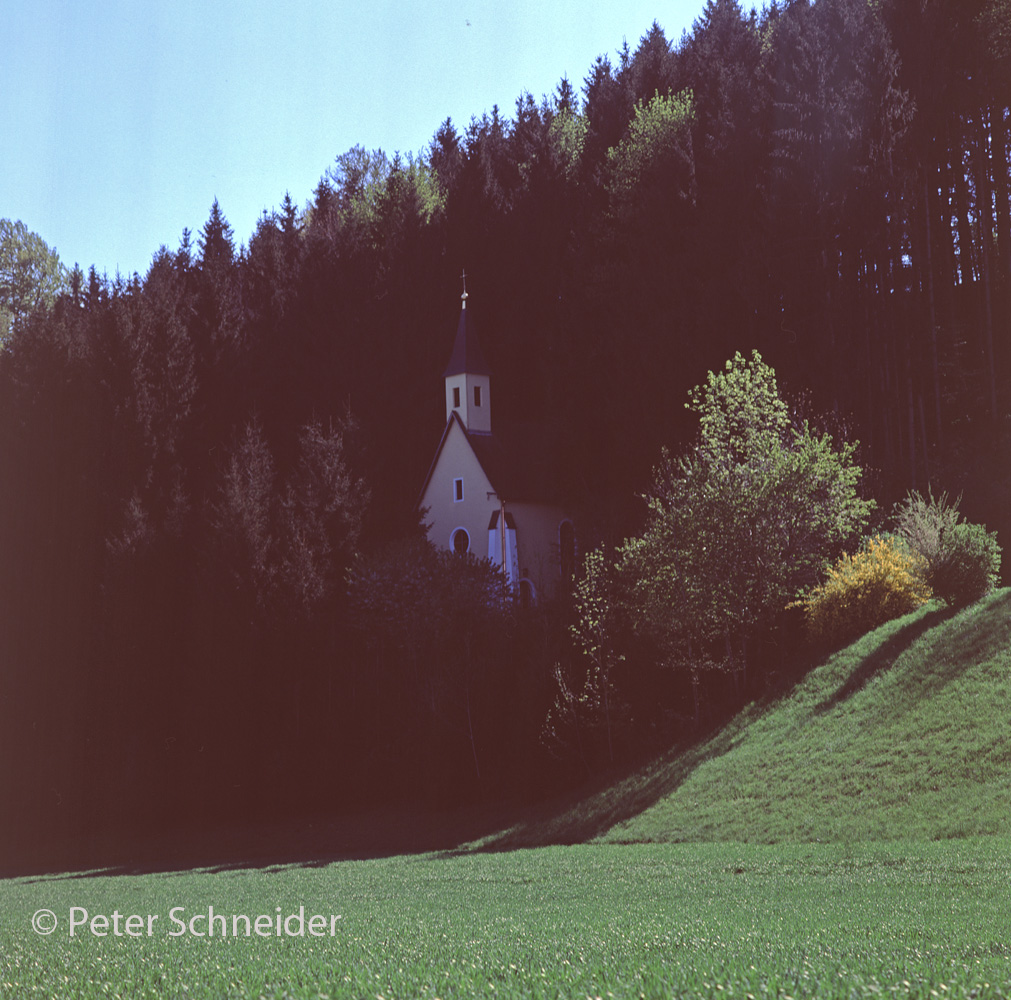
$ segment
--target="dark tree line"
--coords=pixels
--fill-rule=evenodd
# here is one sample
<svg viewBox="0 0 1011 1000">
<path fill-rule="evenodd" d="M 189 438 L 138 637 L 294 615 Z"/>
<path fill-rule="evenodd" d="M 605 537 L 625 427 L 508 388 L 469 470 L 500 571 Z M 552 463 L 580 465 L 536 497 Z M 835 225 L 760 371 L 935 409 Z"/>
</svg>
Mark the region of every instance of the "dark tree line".
<svg viewBox="0 0 1011 1000">
<path fill-rule="evenodd" d="M 416 500 L 443 423 L 441 385 L 464 269 L 495 381 L 496 421 L 539 421 L 579 518 L 582 549 L 632 532 L 661 447 L 684 444 L 694 429 L 685 393 L 736 351 L 761 350 L 783 381 L 862 443 L 860 458 L 886 502 L 912 487 L 966 491 L 966 513 L 999 529 L 1007 525 L 1009 380 L 1011 303 L 1011 11 L 1006 0 L 796 0 L 747 14 L 735 0 L 709 0 L 689 33 L 673 44 L 659 27 L 539 100 L 523 93 L 510 117 L 496 107 L 459 130 L 447 119 L 417 158 L 355 148 L 336 158 L 303 210 L 285 198 L 240 247 L 217 201 L 200 233 L 156 254 L 144 278 L 72 274 L 69 292 L 20 321 L 0 354 L 0 569 L 3 796 L 23 816 L 21 849 L 53 820 L 60 839 L 92 843 L 119 825 L 296 809 L 313 813 L 409 793 L 447 801 L 529 787 L 545 772 L 537 735 L 553 696 L 554 666 L 572 656 L 565 608 L 454 617 L 452 607 L 487 607 L 487 581 L 420 548 Z"/>
</svg>

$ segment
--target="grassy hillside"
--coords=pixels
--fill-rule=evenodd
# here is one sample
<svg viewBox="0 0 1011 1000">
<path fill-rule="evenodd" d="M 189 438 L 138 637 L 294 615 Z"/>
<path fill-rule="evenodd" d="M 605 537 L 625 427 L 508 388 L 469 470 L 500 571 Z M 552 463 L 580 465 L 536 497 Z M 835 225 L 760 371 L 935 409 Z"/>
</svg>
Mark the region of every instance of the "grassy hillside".
<svg viewBox="0 0 1011 1000">
<path fill-rule="evenodd" d="M 927 840 L 1011 832 L 1011 591 L 1003 590 L 956 615 L 936 603 L 881 627 L 822 663 L 789 695 L 773 704 L 752 706 L 712 738 L 686 752 L 671 754 L 596 795 L 486 841 L 483 846 L 497 848 L 598 839 L 611 842 L 739 841 L 756 843 L 833 842 L 904 839 Z"/>
</svg>

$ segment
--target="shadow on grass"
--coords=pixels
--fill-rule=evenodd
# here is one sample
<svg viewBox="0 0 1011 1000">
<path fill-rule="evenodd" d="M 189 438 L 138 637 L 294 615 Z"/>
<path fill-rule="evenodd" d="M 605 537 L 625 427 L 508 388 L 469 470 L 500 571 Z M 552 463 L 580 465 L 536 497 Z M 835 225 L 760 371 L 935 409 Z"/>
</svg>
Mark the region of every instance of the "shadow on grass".
<svg viewBox="0 0 1011 1000">
<path fill-rule="evenodd" d="M 213 874 L 251 868 L 270 874 L 296 867 L 315 868 L 338 862 L 410 855 L 453 856 L 481 851 L 502 851 L 555 844 L 571 844 L 589 840 L 623 820 L 631 818 L 675 790 L 699 764 L 729 751 L 748 724 L 771 707 L 771 701 L 750 708 L 723 729 L 712 729 L 687 749 L 673 749 L 648 764 L 602 774 L 590 785 L 546 805 L 532 806 L 528 803 L 490 803 L 439 811 L 408 807 L 379 809 L 355 816 L 239 824 L 209 828 L 183 828 L 153 836 L 91 846 L 86 857 L 49 858 L 44 865 L 29 864 L 1 873 L 6 877 L 31 877 L 31 882 L 131 875 L 159 875 L 168 878 L 196 870 Z"/>
<path fill-rule="evenodd" d="M 933 627 L 954 616 L 955 612 L 946 606 L 933 610 L 906 625 L 879 646 L 853 671 L 836 691 L 815 706 L 815 715 L 824 714 L 837 707 L 862 689 L 876 676 L 889 669 L 895 662 L 912 644 Z"/>
<path fill-rule="evenodd" d="M 16 877 L 42 881 L 128 875 L 161 875 L 168 877 L 196 870 L 210 873 L 255 869 L 269 873 L 294 867 L 317 868 L 336 862 L 421 854 L 451 855 L 583 842 L 640 813 L 676 789 L 698 765 L 730 750 L 744 729 L 790 693 L 804 673 L 779 677 L 763 698 L 732 719 L 718 719 L 686 748 L 684 743 L 647 762 L 640 761 L 596 775 L 565 795 L 553 794 L 548 802 L 500 801 L 439 810 L 422 807 L 381 807 L 358 815 L 240 822 L 210 827 L 195 822 L 170 831 L 122 836 L 69 851 L 65 844 L 41 846 L 33 857 L 5 865 L 0 849 L 0 877 Z"/>
<path fill-rule="evenodd" d="M 1003 590 L 968 608 L 951 612 L 952 624 L 939 637 L 913 683 L 905 686 L 898 692 L 895 704 L 895 711 L 906 711 L 919 702 L 935 697 L 948 685 L 964 674 L 971 668 L 981 666 L 1001 655 L 1008 657 L 1011 652 L 1011 590 Z"/>
<path fill-rule="evenodd" d="M 961 609 L 942 606 L 907 624 L 866 657 L 835 692 L 815 707 L 814 714 L 824 714 L 844 702 L 862 689 L 876 676 L 890 669 L 902 654 L 934 627 L 947 622 L 951 622 L 911 665 L 912 669 L 889 705 L 889 711 L 894 714 L 910 709 L 918 702 L 931 698 L 970 669 L 1011 648 L 1011 590 L 1001 590 L 975 605 Z"/>
<path fill-rule="evenodd" d="M 689 747 L 676 747 L 647 765 L 642 765 L 619 776 L 614 774 L 601 776 L 595 789 L 585 789 L 579 794 L 530 814 L 512 827 L 482 841 L 469 844 L 447 853 L 453 855 L 476 852 L 496 852 L 553 845 L 564 845 L 588 842 L 648 809 L 677 790 L 701 764 L 719 757 L 733 749 L 749 725 L 768 712 L 783 696 L 784 692 L 777 691 L 774 696 L 748 707 L 721 728 L 715 728 L 702 735 Z"/>
<path fill-rule="evenodd" d="M 506 803 L 439 810 L 405 807 L 378 808 L 359 815 L 245 822 L 209 827 L 184 827 L 154 835 L 124 837 L 91 846 L 86 855 L 49 852 L 45 860 L 2 865 L 0 877 L 15 877 L 35 882 L 132 875 L 159 875 L 169 878 L 195 871 L 214 873 L 252 869 L 268 874 L 283 872 L 293 867 L 320 868 L 338 861 L 350 861 L 444 852 L 460 844 L 490 834 L 515 821 L 519 809 Z"/>
</svg>

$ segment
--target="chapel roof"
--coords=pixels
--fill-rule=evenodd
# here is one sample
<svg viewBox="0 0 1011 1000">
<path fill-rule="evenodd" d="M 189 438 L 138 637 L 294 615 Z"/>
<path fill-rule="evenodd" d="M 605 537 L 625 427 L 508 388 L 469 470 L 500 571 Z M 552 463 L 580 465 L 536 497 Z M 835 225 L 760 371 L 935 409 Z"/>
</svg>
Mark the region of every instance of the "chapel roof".
<svg viewBox="0 0 1011 1000">
<path fill-rule="evenodd" d="M 447 367 L 443 374 L 443 378 L 462 373 L 489 375 L 490 371 L 476 336 L 471 315 L 466 308 L 466 293 L 464 293 L 459 321 L 452 351 Z"/>
<path fill-rule="evenodd" d="M 467 433 L 468 441 L 493 487 L 507 500 L 550 502 L 557 499 L 558 491 L 555 472 L 556 467 L 549 444 L 541 430 L 536 425 L 511 423 L 491 434 Z"/>
<path fill-rule="evenodd" d="M 492 434 L 468 432 L 457 412 L 453 411 L 445 427 L 421 491 L 420 506 L 445 443 L 454 425 L 463 433 L 493 488 L 507 501 L 559 503 L 560 492 L 556 474 L 557 467 L 550 443 L 537 425 L 525 423 L 513 424 L 505 434 L 499 431 Z"/>
</svg>

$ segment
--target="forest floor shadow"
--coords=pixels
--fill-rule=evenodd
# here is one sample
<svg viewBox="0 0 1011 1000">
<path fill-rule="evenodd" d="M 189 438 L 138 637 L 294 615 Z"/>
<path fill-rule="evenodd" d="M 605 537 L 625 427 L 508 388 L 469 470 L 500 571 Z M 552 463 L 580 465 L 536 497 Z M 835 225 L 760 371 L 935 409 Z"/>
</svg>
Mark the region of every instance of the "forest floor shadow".
<svg viewBox="0 0 1011 1000">
<path fill-rule="evenodd" d="M 71 845 L 37 855 L 0 862 L 0 877 L 44 881 L 127 875 L 176 874 L 197 870 L 211 873 L 253 868 L 269 872 L 296 867 L 325 867 L 333 862 L 443 852 L 512 824 L 522 807 L 508 802 L 468 806 L 442 810 L 405 807 L 378 808 L 350 815 L 227 823 L 211 826 L 185 826 L 154 836 L 108 839 L 83 852 Z"/>
<path fill-rule="evenodd" d="M 638 815 L 673 793 L 703 764 L 727 753 L 739 742 L 742 733 L 753 723 L 773 709 L 795 686 L 795 679 L 769 692 L 762 700 L 749 705 L 729 720 L 722 720 L 701 733 L 689 743 L 675 746 L 650 762 L 599 777 L 592 786 L 533 810 L 511 826 L 482 840 L 466 844 L 450 853 L 494 852 L 592 841 L 617 825 Z"/>
</svg>

